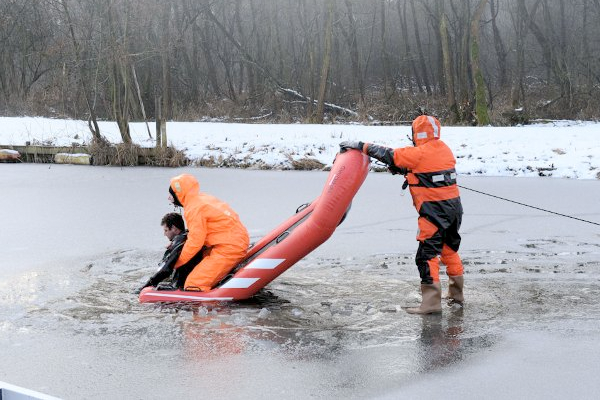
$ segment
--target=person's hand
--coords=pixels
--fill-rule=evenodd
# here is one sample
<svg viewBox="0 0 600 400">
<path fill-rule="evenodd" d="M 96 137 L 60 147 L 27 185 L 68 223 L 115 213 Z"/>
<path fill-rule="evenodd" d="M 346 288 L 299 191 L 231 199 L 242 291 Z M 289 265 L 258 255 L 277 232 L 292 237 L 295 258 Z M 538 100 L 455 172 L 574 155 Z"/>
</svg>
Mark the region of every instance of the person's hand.
<svg viewBox="0 0 600 400">
<path fill-rule="evenodd" d="M 156 286 L 156 290 L 159 291 L 173 291 L 178 289 L 178 288 L 174 286 L 172 282 L 161 282 Z"/>
<path fill-rule="evenodd" d="M 132 293 L 136 295 L 139 295 L 142 290 L 149 286 L 153 286 L 151 279 L 150 279 L 142 286 L 134 290 L 133 291 Z"/>
<path fill-rule="evenodd" d="M 339 144 L 340 148 L 340 153 L 344 153 L 346 151 L 350 149 L 354 149 L 358 150 L 362 152 L 364 145 L 365 144 L 361 141 L 344 141 Z"/>
<path fill-rule="evenodd" d="M 395 166 L 388 166 L 388 170 L 394 175 L 398 174 L 405 175 L 408 173 L 408 169 L 404 167 L 400 167 L 393 165 Z"/>
</svg>

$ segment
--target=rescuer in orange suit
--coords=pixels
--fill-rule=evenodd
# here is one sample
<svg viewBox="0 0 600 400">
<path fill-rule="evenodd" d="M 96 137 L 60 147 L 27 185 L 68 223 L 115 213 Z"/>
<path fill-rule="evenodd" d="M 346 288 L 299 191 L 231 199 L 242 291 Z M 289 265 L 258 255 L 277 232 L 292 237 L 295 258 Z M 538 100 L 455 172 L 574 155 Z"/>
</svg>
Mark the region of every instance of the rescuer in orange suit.
<svg viewBox="0 0 600 400">
<path fill-rule="evenodd" d="M 441 312 L 441 287 L 439 277 L 439 261 L 446 265 L 446 271 L 449 278 L 449 289 L 447 297 L 449 304 L 455 303 L 462 306 L 464 300 L 463 291 L 463 265 L 458 252 L 461 240 L 459 233 L 463 211 L 456 179 L 455 158 L 451 150 L 440 138 L 441 124 L 434 116 L 421 115 L 412 122 L 412 136 L 413 146 L 393 149 L 369 143 L 347 141 L 340 143 L 341 151 L 356 149 L 386 164 L 393 174 L 401 173 L 406 176 L 406 181 L 409 186 L 415 208 L 419 214 L 417 239 L 419 244 L 415 259 L 421 278 L 422 301 L 419 307 L 406 309 L 408 313 L 423 314 Z"/>
<path fill-rule="evenodd" d="M 249 244 L 249 236 L 246 229 L 235 212 L 230 206 L 213 196 L 200 192 L 200 186 L 195 177 L 189 174 L 182 174 L 171 179 L 169 190 L 169 201 L 175 205 L 183 207 L 185 220 L 188 228 L 188 238 L 174 267 L 177 270 L 181 268 L 193 268 L 185 280 L 184 290 L 208 291 L 218 283 L 246 254 Z"/>
</svg>

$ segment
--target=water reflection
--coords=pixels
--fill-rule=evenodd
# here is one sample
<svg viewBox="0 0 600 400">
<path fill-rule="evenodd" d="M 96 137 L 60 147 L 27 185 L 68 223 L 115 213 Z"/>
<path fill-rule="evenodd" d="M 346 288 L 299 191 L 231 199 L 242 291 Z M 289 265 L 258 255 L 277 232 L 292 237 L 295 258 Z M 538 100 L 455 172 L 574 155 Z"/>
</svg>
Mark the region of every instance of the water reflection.
<svg viewBox="0 0 600 400">
<path fill-rule="evenodd" d="M 420 350 L 422 354 L 420 358 L 421 362 L 420 371 L 426 371 L 435 370 L 455 363 L 459 361 L 463 358 L 464 346 L 462 342 L 464 310 L 462 307 L 452 308 L 443 314 L 423 315 L 421 321 Z"/>
</svg>

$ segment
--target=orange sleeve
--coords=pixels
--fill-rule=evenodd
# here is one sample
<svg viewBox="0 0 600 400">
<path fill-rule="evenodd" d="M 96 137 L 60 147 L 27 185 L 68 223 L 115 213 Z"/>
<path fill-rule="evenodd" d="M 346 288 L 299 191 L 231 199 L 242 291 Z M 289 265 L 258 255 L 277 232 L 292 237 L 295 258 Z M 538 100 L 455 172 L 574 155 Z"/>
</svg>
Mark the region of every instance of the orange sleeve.
<svg viewBox="0 0 600 400">
<path fill-rule="evenodd" d="M 184 211 L 184 215 L 188 229 L 188 236 L 181 253 L 173 268 L 177 268 L 186 263 L 199 252 L 202 250 L 206 239 L 207 230 L 206 225 L 206 221 L 199 208 L 194 208 L 187 212 Z"/>
<path fill-rule="evenodd" d="M 421 161 L 422 157 L 422 149 L 418 147 L 404 147 L 402 148 L 398 148 L 394 150 L 394 161 L 395 165 L 401 167 L 405 167 L 411 170 L 415 169 Z"/>
</svg>

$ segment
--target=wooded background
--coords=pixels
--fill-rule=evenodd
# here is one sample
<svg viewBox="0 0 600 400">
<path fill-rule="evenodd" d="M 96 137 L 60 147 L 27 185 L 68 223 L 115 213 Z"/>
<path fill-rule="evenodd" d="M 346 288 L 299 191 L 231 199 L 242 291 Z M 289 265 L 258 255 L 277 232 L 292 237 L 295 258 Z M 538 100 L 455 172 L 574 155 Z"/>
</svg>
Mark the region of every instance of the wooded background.
<svg viewBox="0 0 600 400">
<path fill-rule="evenodd" d="M 206 116 L 238 121 L 291 122 L 356 121 L 378 123 L 395 123 L 411 119 L 420 107 L 440 116 L 446 124 L 503 124 L 525 122 L 530 118 L 564 118 L 597 119 L 600 114 L 600 0 L 197 0 L 0 0 L 0 112 L 4 115 L 37 115 L 87 119 L 93 130 L 96 119 L 117 120 L 126 143 L 129 121 L 162 118 L 193 121 Z"/>
</svg>

